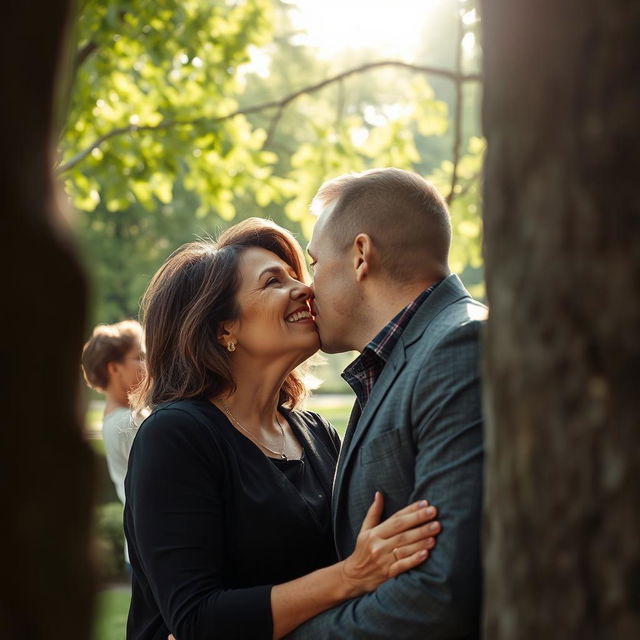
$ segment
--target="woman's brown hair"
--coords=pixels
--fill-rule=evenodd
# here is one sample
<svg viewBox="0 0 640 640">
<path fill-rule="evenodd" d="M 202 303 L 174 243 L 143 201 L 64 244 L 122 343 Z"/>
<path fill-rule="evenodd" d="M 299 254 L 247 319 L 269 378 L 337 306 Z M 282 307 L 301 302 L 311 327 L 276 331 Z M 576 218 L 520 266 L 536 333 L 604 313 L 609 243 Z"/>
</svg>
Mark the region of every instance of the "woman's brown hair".
<svg viewBox="0 0 640 640">
<path fill-rule="evenodd" d="M 236 295 L 240 284 L 238 272 L 239 261 L 243 251 L 250 247 L 259 247 L 271 251 L 293 268 L 298 279 L 306 282 L 307 274 L 301 248 L 289 232 L 270 221 L 258 218 L 250 218 L 233 226 L 221 234 L 217 241 L 202 241 L 185 244 L 172 254 L 153 277 L 142 299 L 142 320 L 145 331 L 147 364 L 145 376 L 132 397 L 136 412 L 162 403 L 183 398 L 202 397 L 211 398 L 236 388 L 229 365 L 230 353 L 217 341 L 220 322 L 237 319 Z M 302 398 L 307 390 L 299 374 L 294 370 L 286 379 L 280 394 L 280 402 L 292 409 Z"/>
</svg>

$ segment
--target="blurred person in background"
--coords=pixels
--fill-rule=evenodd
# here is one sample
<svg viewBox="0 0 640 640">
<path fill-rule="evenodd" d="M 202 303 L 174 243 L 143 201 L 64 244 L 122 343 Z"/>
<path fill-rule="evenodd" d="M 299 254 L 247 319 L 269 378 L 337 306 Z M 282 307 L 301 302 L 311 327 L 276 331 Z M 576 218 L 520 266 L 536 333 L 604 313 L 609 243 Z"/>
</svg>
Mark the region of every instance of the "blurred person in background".
<svg viewBox="0 0 640 640">
<path fill-rule="evenodd" d="M 85 379 L 89 387 L 104 394 L 106 402 L 103 415 L 102 432 L 108 471 L 120 501 L 124 506 L 125 500 L 124 480 L 126 476 L 129 454 L 137 429 L 133 421 L 129 401 L 129 394 L 140 381 L 144 365 L 143 331 L 140 324 L 133 320 L 126 320 L 112 325 L 101 324 L 95 327 L 91 337 L 84 346 L 82 354 L 82 366 Z M 125 561 L 129 569 L 128 551 L 125 544 Z"/>
</svg>

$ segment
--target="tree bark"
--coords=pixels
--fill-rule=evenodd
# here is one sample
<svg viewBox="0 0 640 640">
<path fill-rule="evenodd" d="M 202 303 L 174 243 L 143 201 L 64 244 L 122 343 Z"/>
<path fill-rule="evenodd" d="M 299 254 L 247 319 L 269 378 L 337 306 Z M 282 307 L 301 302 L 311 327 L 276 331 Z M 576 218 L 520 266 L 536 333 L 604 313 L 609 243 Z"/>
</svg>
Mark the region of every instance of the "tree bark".
<svg viewBox="0 0 640 640">
<path fill-rule="evenodd" d="M 4 5 L 0 46 L 0 84 L 3 96 L 0 106 L 0 192 L 2 196 L 2 245 L 3 329 L 0 340 L 2 419 L 0 430 L 0 503 L 4 506 L 0 538 L 3 555 L 0 588 L 0 626 L 3 636 L 12 639 L 86 639 L 90 635 L 93 597 L 95 584 L 90 539 L 91 508 L 93 497 L 93 458 L 82 436 L 79 395 L 79 357 L 85 326 L 86 304 L 85 281 L 73 251 L 68 225 L 62 214 L 62 198 L 52 178 L 54 117 L 71 4 L 68 0 L 20 1 Z"/>
<path fill-rule="evenodd" d="M 638 413 L 640 358 L 640 192 L 638 188 L 640 136 L 640 3 L 634 2 L 483 0 L 484 86 L 483 122 L 488 142 L 485 181 L 486 274 L 490 314 L 486 345 L 487 475 L 485 522 L 485 637 L 490 640 L 547 638 L 620 639 L 640 638 L 640 421 Z"/>
</svg>

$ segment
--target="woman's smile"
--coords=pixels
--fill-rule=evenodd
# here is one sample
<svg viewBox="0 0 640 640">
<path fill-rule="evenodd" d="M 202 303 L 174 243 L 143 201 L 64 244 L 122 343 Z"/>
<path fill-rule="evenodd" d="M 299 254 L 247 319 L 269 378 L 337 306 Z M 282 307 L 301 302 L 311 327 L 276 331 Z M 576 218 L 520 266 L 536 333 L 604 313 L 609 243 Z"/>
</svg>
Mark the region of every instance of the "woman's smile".
<svg viewBox="0 0 640 640">
<path fill-rule="evenodd" d="M 286 319 L 287 323 L 298 324 L 315 324 L 314 318 L 311 314 L 309 309 L 307 306 L 303 306 L 290 314 Z"/>
</svg>

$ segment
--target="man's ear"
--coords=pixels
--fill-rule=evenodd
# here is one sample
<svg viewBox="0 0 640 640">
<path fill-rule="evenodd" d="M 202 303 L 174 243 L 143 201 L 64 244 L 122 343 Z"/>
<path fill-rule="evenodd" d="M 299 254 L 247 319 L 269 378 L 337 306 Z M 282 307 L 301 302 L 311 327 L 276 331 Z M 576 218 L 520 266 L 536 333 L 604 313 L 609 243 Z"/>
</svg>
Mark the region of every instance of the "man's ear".
<svg viewBox="0 0 640 640">
<path fill-rule="evenodd" d="M 356 272 L 356 277 L 357 281 L 361 281 L 368 275 L 371 263 L 372 253 L 372 244 L 370 236 L 367 234 L 361 233 L 356 236 L 353 243 L 353 266 Z"/>
</svg>

